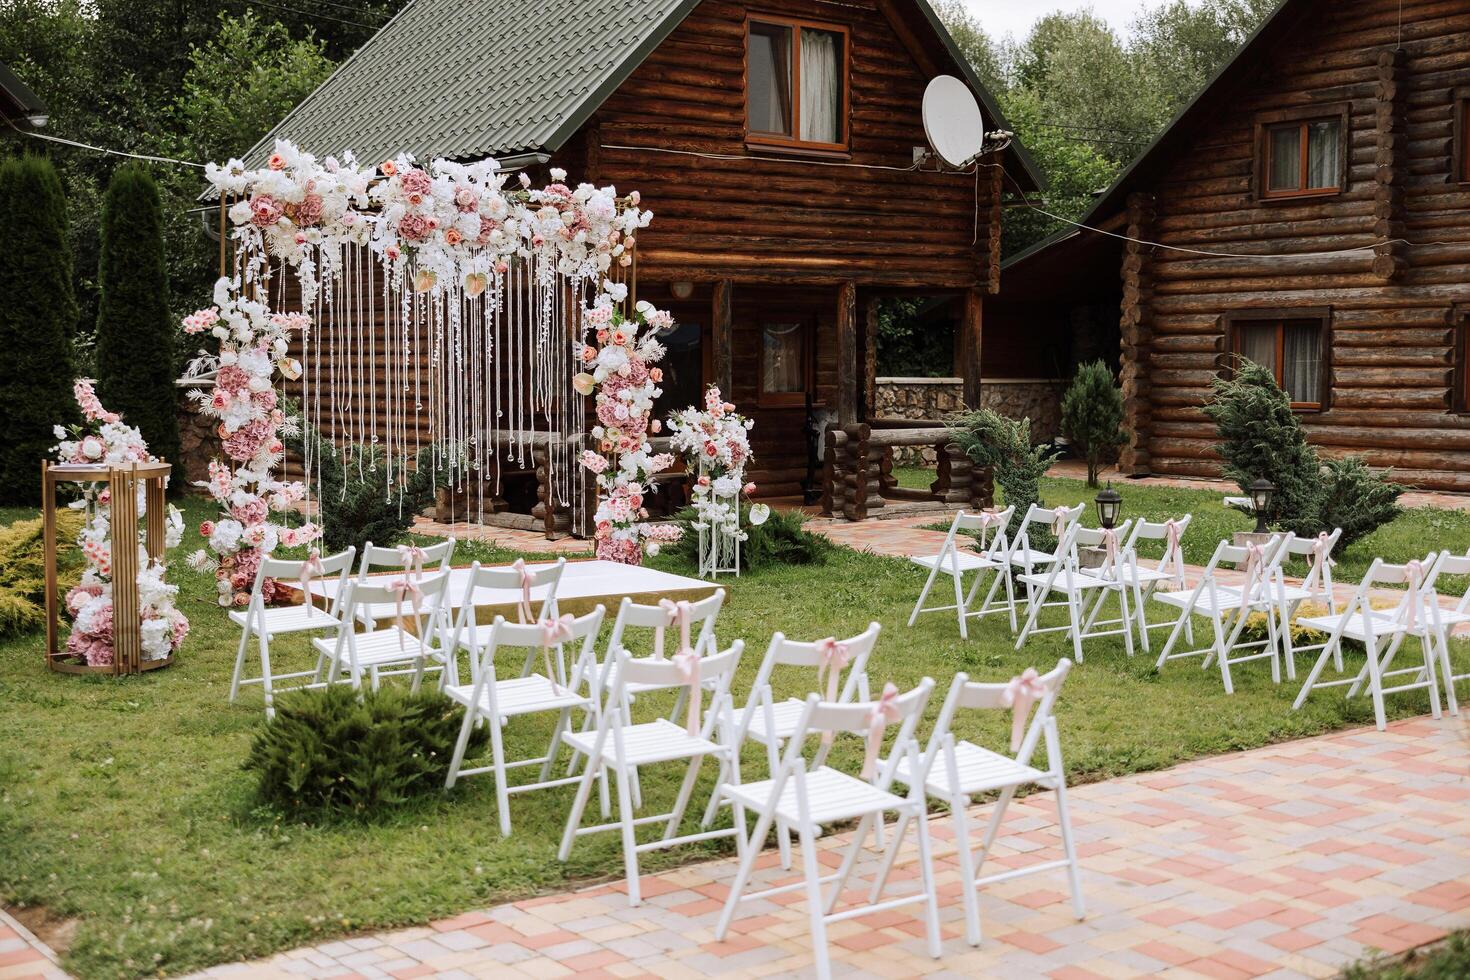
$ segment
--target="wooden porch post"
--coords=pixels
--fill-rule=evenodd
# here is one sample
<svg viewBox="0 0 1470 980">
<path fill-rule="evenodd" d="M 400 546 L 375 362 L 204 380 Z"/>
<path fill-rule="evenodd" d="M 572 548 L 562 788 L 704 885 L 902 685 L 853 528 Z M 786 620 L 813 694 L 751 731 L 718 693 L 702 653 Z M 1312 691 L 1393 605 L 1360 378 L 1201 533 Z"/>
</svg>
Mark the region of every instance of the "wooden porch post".
<svg viewBox="0 0 1470 980">
<path fill-rule="evenodd" d="M 1154 196 L 1146 193 L 1133 193 L 1127 200 L 1127 234 L 1132 240 L 1125 244 L 1121 268 L 1122 297 L 1120 322 L 1121 336 L 1121 362 L 1120 379 L 1125 408 L 1124 429 L 1132 438 L 1120 451 L 1119 470 L 1127 475 L 1148 473 L 1150 466 L 1149 439 L 1151 426 L 1150 359 L 1152 336 L 1150 310 L 1153 288 L 1151 269 L 1152 247 L 1139 244 L 1138 240 L 1149 238 L 1156 215 Z"/>
<path fill-rule="evenodd" d="M 858 422 L 858 387 L 862 382 L 862 376 L 859 371 L 856 299 L 856 283 L 848 279 L 839 285 L 836 321 L 838 390 L 837 397 L 838 424 L 845 425 Z"/>
<path fill-rule="evenodd" d="M 721 279 L 714 283 L 712 310 L 712 332 L 711 336 L 713 380 L 727 400 L 732 397 L 733 381 L 733 282 L 728 279 Z"/>
<path fill-rule="evenodd" d="M 980 408 L 981 388 L 983 298 L 980 288 L 973 287 L 965 291 L 957 345 L 958 355 L 958 372 L 964 383 L 964 401 L 967 408 L 972 410 Z"/>
</svg>

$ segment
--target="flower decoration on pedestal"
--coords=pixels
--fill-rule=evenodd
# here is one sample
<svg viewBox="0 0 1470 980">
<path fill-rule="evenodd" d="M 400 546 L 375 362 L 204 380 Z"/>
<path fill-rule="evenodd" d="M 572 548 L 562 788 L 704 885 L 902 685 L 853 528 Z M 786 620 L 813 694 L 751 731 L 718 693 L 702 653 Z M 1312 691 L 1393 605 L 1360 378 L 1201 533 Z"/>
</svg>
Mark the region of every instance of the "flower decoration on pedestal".
<svg viewBox="0 0 1470 980">
<path fill-rule="evenodd" d="M 711 385 L 706 391 L 703 411 L 692 407 L 670 414 L 669 425 L 673 448 L 683 454 L 690 472 L 696 475 L 691 498 L 697 519 L 691 524 L 700 534 L 699 562 L 701 574 L 712 575 L 722 571 L 739 571 L 738 545 L 749 536 L 740 526 L 741 498 L 754 492 L 755 484 L 744 480 L 744 469 L 751 460 L 748 433 L 754 422 L 737 413 L 733 404 L 725 401 L 718 387 Z"/>
<path fill-rule="evenodd" d="M 209 545 L 190 556 L 191 565 L 200 571 L 214 570 L 220 606 L 245 606 L 261 560 L 279 544 L 290 548 L 319 538 L 320 528 L 309 522 L 295 528 L 277 523 L 271 515 L 293 511 L 307 496 L 303 483 L 276 480 L 271 473 L 285 456 L 280 434 L 296 422 L 280 409 L 272 382 L 278 369 L 287 378 L 300 376 L 301 365 L 287 354 L 291 334 L 309 327 L 309 317 L 299 313 L 272 313 L 264 304 L 237 296 L 238 284 L 223 278 L 216 284 L 215 305 L 192 313 L 182 321 L 186 334 L 210 334 L 220 342 L 218 355 L 203 354 L 190 365 L 188 377 L 215 371 L 214 389 L 190 391 L 202 414 L 219 420 L 218 430 L 229 465 L 214 459 L 209 466 L 209 480 L 199 482 L 224 509 L 218 521 L 204 521 L 199 528 Z M 265 584 L 266 601 L 273 599 L 274 582 Z"/>
<path fill-rule="evenodd" d="M 606 282 L 604 299 L 584 311 L 584 322 L 596 341 L 577 345 L 576 353 L 583 370 L 572 379 L 573 388 L 582 395 L 594 394 L 597 423 L 590 432 L 598 449 L 584 451 L 581 464 L 595 475 L 598 493 L 594 535 L 597 558 L 632 564 L 641 564 L 645 542 L 649 553 L 656 555 L 661 545 L 677 540 L 680 532 L 675 525 L 649 523 L 644 497 L 652 491 L 651 477 L 674 462 L 671 454 L 651 454 L 647 436 L 661 427 L 652 414 L 653 402 L 661 393 L 662 370 L 654 366 L 666 353 L 654 334 L 673 325 L 672 316 L 643 301 L 637 304 L 632 317 L 626 317 L 613 305 L 627 297 L 624 284 Z"/>
<path fill-rule="evenodd" d="M 79 583 L 66 594 L 65 606 L 73 621 L 66 645 L 68 652 L 91 667 L 112 665 L 115 654 L 111 564 L 112 558 L 111 523 L 109 516 L 110 491 L 104 484 L 84 484 L 81 498 L 70 506 L 84 512 L 85 520 L 77 541 L 87 564 Z M 84 424 L 68 428 L 56 426 L 58 460 L 63 464 L 122 465 L 154 461 L 138 429 L 125 425 L 118 414 L 106 410 L 97 397 L 91 379 L 77 379 L 73 392 L 83 414 Z M 165 564 L 150 559 L 140 537 L 137 582 L 143 659 L 162 660 L 178 650 L 187 634 L 190 622 L 175 606 L 177 587 L 165 582 Z M 183 520 L 177 508 L 170 504 L 164 521 L 166 547 L 176 547 L 182 538 Z M 138 494 L 138 514 L 145 512 L 146 496 L 141 485 Z"/>
</svg>

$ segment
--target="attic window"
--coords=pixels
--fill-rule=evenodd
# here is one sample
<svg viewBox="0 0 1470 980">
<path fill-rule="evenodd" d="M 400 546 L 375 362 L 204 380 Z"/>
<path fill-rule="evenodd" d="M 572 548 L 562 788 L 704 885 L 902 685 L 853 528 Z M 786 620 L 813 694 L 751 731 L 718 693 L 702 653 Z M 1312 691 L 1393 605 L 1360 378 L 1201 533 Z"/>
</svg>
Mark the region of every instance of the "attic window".
<svg viewBox="0 0 1470 980">
<path fill-rule="evenodd" d="M 769 146 L 788 146 L 841 152 L 847 148 L 848 31 L 843 27 L 806 21 L 761 17 L 748 20 L 746 55 L 747 142 Z"/>
<path fill-rule="evenodd" d="M 1339 194 L 1345 187 L 1347 112 L 1343 109 L 1336 113 L 1306 116 L 1275 113 L 1258 120 L 1257 181 L 1262 198 L 1275 198 Z"/>
</svg>

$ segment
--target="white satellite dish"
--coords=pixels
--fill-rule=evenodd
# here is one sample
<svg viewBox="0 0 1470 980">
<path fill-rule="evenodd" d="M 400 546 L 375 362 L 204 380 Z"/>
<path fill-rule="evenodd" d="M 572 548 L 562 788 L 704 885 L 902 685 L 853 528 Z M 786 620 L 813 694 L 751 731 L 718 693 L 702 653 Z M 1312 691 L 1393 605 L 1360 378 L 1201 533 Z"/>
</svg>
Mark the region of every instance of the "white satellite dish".
<svg viewBox="0 0 1470 980">
<path fill-rule="evenodd" d="M 968 166 L 982 152 L 985 134 L 984 120 L 972 91 L 961 79 L 948 75 L 940 75 L 930 81 L 923 96 L 922 115 L 926 135 L 933 149 L 944 162 L 955 168 Z"/>
</svg>

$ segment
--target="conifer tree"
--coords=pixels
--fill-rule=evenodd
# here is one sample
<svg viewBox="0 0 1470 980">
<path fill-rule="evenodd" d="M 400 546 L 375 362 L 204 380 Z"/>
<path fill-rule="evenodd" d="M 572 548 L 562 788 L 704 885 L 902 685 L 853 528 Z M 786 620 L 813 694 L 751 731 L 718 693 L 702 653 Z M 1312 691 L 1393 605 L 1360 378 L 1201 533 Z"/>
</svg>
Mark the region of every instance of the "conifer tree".
<svg viewBox="0 0 1470 980">
<path fill-rule="evenodd" d="M 1102 359 L 1079 367 L 1073 382 L 1064 396 L 1061 408 L 1061 430 L 1087 461 L 1087 483 L 1089 487 L 1098 487 L 1098 474 L 1108 454 L 1127 440 L 1121 428 L 1124 414 L 1123 398 L 1110 370 Z"/>
</svg>

